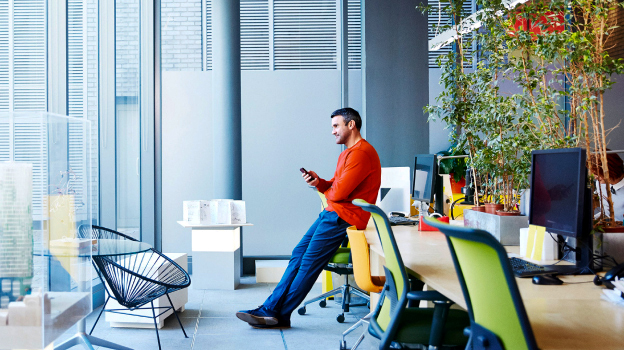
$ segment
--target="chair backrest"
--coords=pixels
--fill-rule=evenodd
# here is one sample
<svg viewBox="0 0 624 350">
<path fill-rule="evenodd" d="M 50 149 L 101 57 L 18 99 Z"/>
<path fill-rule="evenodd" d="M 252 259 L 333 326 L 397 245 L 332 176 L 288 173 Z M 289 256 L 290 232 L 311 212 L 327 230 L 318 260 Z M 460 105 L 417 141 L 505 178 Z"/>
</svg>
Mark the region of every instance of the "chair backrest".
<svg viewBox="0 0 624 350">
<path fill-rule="evenodd" d="M 359 230 L 354 226 L 352 226 L 347 229 L 347 233 L 351 247 L 351 254 L 355 281 L 360 288 L 366 291 L 376 293 L 381 293 L 382 285 L 374 283 L 371 275 L 370 260 L 370 250 L 364 231 Z"/>
<path fill-rule="evenodd" d="M 406 307 L 407 301 L 407 294 L 409 291 L 409 282 L 406 270 L 399 252 L 390 224 L 386 215 L 380 208 L 361 199 L 357 199 L 352 202 L 366 211 L 371 212 L 382 246 L 384 252 L 386 276 L 386 287 L 383 300 L 380 300 L 381 306 L 379 310 L 371 320 L 371 325 L 378 331 L 394 333 L 397 329 L 400 318 L 398 314 Z M 394 334 L 389 334 L 383 338 L 390 339 L 394 339 Z"/>
<path fill-rule="evenodd" d="M 466 302 L 471 320 L 472 328 L 485 328 L 497 336 L 505 349 L 537 349 L 537 345 L 518 289 L 511 265 L 504 247 L 488 232 L 481 230 L 450 225 L 431 218 L 425 218 L 426 223 L 435 227 L 445 234 Z"/>
<path fill-rule="evenodd" d="M 107 290 L 120 304 L 130 308 L 138 307 L 160 296 L 189 286 L 191 282 L 190 276 L 183 268 L 170 258 L 154 249 L 139 253 L 116 256 L 93 256 L 94 263 L 98 268 L 99 275 L 106 283 Z"/>
<path fill-rule="evenodd" d="M 91 230 L 89 230 L 89 225 L 81 225 L 78 230 L 78 237 L 81 238 L 106 239 L 129 240 L 134 241 L 138 241 L 131 237 L 114 230 L 99 226 L 95 225 L 91 225 Z"/>
<path fill-rule="evenodd" d="M 317 192 L 321 200 L 322 208 L 323 209 L 327 208 L 328 205 L 327 200 L 324 194 L 318 191 Z"/>
</svg>

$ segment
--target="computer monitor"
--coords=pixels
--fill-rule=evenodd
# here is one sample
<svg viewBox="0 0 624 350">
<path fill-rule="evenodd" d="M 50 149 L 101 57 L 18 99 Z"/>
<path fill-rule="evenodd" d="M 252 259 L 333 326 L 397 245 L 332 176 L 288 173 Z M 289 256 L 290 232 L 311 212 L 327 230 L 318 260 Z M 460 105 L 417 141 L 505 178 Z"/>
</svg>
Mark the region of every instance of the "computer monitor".
<svg viewBox="0 0 624 350">
<path fill-rule="evenodd" d="M 412 198 L 416 201 L 424 202 L 430 204 L 434 202 L 434 198 L 437 175 L 437 162 L 436 155 L 432 154 L 421 154 L 415 156 L 415 163 L 413 172 L 412 189 Z"/>
<path fill-rule="evenodd" d="M 409 217 L 410 215 L 410 167 L 382 167 L 381 184 L 376 204 L 386 213 L 389 214 L 392 212 L 400 212 Z"/>
<path fill-rule="evenodd" d="M 575 266 L 554 266 L 562 273 L 588 273 L 590 268 L 592 248 L 591 238 L 590 234 L 592 221 L 591 210 L 591 193 L 587 183 L 586 151 L 581 148 L 538 150 L 532 152 L 532 159 L 530 185 L 529 224 L 545 227 L 547 232 L 564 236 L 573 239 L 576 248 Z"/>
<path fill-rule="evenodd" d="M 415 161 L 412 184 L 412 197 L 415 201 L 430 204 L 435 202 L 435 212 L 444 215 L 443 186 L 442 179 L 438 172 L 438 162 L 437 155 L 433 154 L 421 154 L 415 156 Z M 434 200 L 437 198 L 441 200 Z"/>
</svg>

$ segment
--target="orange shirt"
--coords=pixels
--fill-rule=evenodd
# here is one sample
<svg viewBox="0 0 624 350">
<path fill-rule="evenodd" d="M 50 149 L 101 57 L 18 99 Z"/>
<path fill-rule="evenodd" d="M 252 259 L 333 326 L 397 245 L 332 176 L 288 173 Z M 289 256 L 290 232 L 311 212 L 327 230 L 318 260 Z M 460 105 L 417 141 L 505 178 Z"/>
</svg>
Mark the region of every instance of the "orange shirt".
<svg viewBox="0 0 624 350">
<path fill-rule="evenodd" d="M 353 199 L 361 199 L 374 204 L 377 198 L 381 182 L 381 167 L 379 157 L 376 151 L 366 140 L 362 139 L 351 147 L 343 151 L 340 155 L 334 177 L 329 181 L 319 178 L 319 182 L 316 186 L 317 190 L 325 194 L 328 204 L 327 211 L 335 211 L 340 218 L 362 230 L 366 227 L 371 214 L 352 204 Z"/>
</svg>

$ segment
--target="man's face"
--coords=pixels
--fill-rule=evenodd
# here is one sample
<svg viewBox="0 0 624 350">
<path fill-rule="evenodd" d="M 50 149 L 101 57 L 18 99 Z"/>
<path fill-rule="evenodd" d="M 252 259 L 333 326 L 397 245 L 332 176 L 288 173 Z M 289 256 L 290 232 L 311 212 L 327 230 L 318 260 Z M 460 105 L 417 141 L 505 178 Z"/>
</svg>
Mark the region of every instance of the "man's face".
<svg viewBox="0 0 624 350">
<path fill-rule="evenodd" d="M 335 137 L 336 141 L 336 144 L 345 144 L 350 136 L 352 131 L 349 127 L 345 124 L 343 116 L 340 115 L 332 117 L 332 133 Z"/>
</svg>

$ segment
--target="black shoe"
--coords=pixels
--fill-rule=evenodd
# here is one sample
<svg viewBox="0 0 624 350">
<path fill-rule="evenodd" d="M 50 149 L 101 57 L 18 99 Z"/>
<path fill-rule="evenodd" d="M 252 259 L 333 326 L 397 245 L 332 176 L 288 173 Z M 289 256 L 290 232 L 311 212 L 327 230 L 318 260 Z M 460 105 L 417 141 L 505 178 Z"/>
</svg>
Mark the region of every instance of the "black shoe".
<svg viewBox="0 0 624 350">
<path fill-rule="evenodd" d="M 240 319 L 248 323 L 252 326 L 276 326 L 279 322 L 277 316 L 274 312 L 267 310 L 261 305 L 257 308 L 252 310 L 243 310 L 236 313 L 236 316 Z"/>
</svg>

